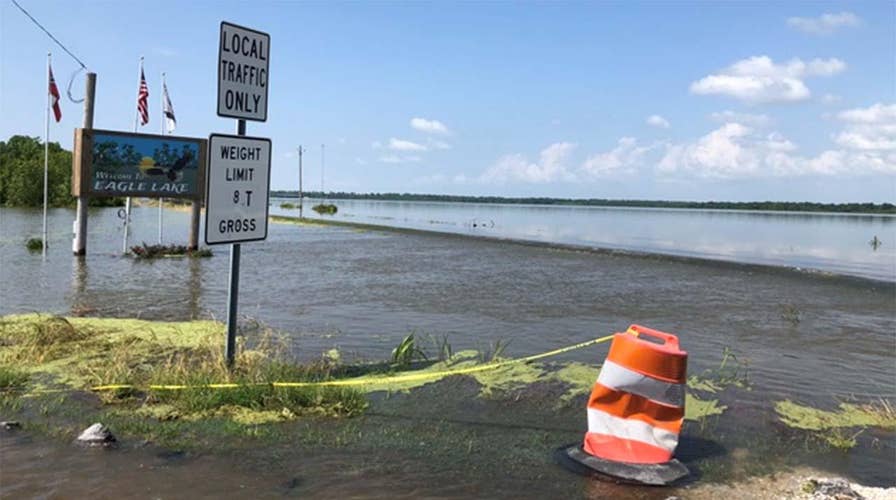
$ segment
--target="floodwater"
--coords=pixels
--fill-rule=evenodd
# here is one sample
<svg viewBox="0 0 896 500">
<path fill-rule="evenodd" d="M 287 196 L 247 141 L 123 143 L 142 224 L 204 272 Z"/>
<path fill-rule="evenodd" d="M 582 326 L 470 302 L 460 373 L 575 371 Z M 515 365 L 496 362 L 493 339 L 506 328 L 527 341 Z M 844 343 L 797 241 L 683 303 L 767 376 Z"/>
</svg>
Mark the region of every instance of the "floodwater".
<svg viewBox="0 0 896 500">
<path fill-rule="evenodd" d="M 602 207 L 362 200 L 328 200 L 339 207 L 336 215 L 320 215 L 309 209 L 321 200 L 306 199 L 303 215 L 307 217 L 450 233 L 639 252 L 809 269 L 896 282 L 896 216 L 849 214 L 760 211 Z M 271 214 L 297 216 L 300 210 L 279 208 L 283 202 L 297 204 L 297 199 L 274 199 L 271 208 Z M 885 242 L 879 246 L 871 245 L 875 239 Z"/>
<path fill-rule="evenodd" d="M 851 397 L 861 402 L 896 399 L 896 286 L 891 279 L 872 280 L 726 262 L 573 250 L 451 235 L 271 223 L 268 241 L 243 245 L 239 313 L 289 333 L 296 357 L 311 360 L 335 346 L 349 359 L 383 359 L 408 332 L 447 337 L 455 350 L 484 347 L 498 340 L 511 341 L 506 354 L 515 356 L 540 352 L 623 330 L 633 322 L 677 333 L 689 355 L 689 372 L 695 374 L 717 366 L 726 348 L 748 363 L 751 387 L 721 401 L 729 407 L 709 433 L 696 424 L 687 426 L 680 453 L 700 458 L 717 453 L 719 461 L 746 461 L 745 470 L 771 457 L 783 456 L 873 485 L 896 486 L 896 436 L 890 431 L 864 430 L 855 449 L 844 452 L 800 446 L 776 419 L 773 402 L 787 399 L 828 409 Z M 1 435 L 0 496 L 85 496 L 119 490 L 123 497 L 175 497 L 188 490 L 200 496 L 239 495 L 247 487 L 253 496 L 368 497 L 580 497 L 663 498 L 675 492 L 597 484 L 557 467 L 550 456 L 555 447 L 579 440 L 585 427 L 583 407 L 554 411 L 541 394 L 517 402 L 479 401 L 464 388 L 445 380 L 418 395 L 398 396 L 375 402 L 372 414 L 353 421 L 360 431 L 430 436 L 394 447 L 390 437 L 378 445 L 296 452 L 286 443 L 278 450 L 251 450 L 226 456 L 192 456 L 171 461 L 163 451 L 128 445 L 110 455 L 90 453 L 23 435 Z M 144 263 L 120 256 L 122 235 L 115 209 L 92 209 L 87 259 L 70 256 L 71 209 L 51 210 L 50 252 L 45 259 L 24 249 L 24 239 L 40 234 L 40 210 L 3 209 L 0 213 L 0 313 L 46 311 L 65 314 L 75 309 L 97 315 L 176 320 L 225 316 L 227 288 L 228 250 L 217 246 L 209 259 L 165 259 Z M 156 209 L 136 208 L 131 241 L 157 241 Z M 187 213 L 166 211 L 166 242 L 186 242 Z M 859 223 L 847 218 L 846 226 L 858 225 L 879 236 L 887 249 L 893 224 L 883 217 Z M 599 363 L 606 354 L 606 346 L 573 352 L 558 360 Z M 813 224 L 839 226 L 825 216 Z"/>
</svg>

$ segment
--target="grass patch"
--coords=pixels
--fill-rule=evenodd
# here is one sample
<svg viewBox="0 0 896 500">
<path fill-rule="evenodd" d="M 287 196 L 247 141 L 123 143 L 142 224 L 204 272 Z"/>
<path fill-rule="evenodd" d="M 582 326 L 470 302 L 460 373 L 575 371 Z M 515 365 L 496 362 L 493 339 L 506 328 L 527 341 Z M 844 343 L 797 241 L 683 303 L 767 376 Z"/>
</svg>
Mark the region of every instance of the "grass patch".
<svg viewBox="0 0 896 500">
<path fill-rule="evenodd" d="M 193 250 L 188 247 L 189 246 L 172 244 L 168 245 L 157 244 L 149 245 L 144 242 L 140 245 L 130 247 L 130 252 L 136 259 L 151 259 L 176 256 L 199 257 L 211 257 L 213 254 L 210 248 L 205 248 Z"/>
<path fill-rule="evenodd" d="M 26 373 L 9 366 L 0 365 L 0 390 L 17 390 L 22 388 L 29 381 L 29 375 Z"/>
<path fill-rule="evenodd" d="M 297 208 L 297 205 L 293 203 L 288 202 L 284 202 L 279 205 L 280 208 L 285 209 L 293 209 Z"/>
<path fill-rule="evenodd" d="M 43 240 L 40 238 L 29 238 L 25 244 L 27 249 L 31 252 L 41 251 L 43 248 Z"/>
<path fill-rule="evenodd" d="M 173 410 L 178 417 L 231 416 L 242 421 L 250 420 L 246 412 L 276 412 L 294 417 L 303 415 L 350 416 L 362 413 L 368 404 L 362 393 L 351 388 L 325 387 L 275 388 L 270 383 L 276 381 L 317 381 L 331 378 L 332 365 L 322 362 L 305 365 L 292 364 L 287 358 L 284 345 L 272 332 L 261 332 L 260 341 L 251 350 L 239 341 L 234 370 L 227 369 L 223 354 L 224 329 L 222 324 L 211 322 L 164 323 L 134 320 L 87 318 L 65 318 L 47 315 L 19 315 L 4 317 L 0 323 L 0 366 L 16 365 L 24 375 L 37 375 L 69 388 L 87 390 L 96 385 L 126 384 L 137 387 L 98 392 L 103 403 L 121 405 L 132 409 L 162 405 Z M 176 391 L 143 390 L 153 384 L 203 385 L 212 383 L 246 384 L 237 388 L 214 389 L 199 387 Z"/>
<path fill-rule="evenodd" d="M 71 352 L 71 345 L 91 337 L 91 332 L 89 328 L 76 329 L 67 319 L 61 317 L 49 315 L 34 315 L 23 319 L 6 319 L 0 320 L 0 363 L 7 363 L 20 365 L 39 364 L 54 360 Z"/>
</svg>

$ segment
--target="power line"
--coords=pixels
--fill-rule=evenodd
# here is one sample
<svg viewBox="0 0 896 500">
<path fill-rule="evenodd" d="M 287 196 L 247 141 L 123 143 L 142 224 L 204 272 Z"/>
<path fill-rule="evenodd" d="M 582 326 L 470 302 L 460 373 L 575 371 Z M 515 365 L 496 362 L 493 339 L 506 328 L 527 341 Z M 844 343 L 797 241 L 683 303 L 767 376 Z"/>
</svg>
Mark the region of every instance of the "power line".
<svg viewBox="0 0 896 500">
<path fill-rule="evenodd" d="M 15 0 L 11 0 L 14 5 L 20 10 L 36 25 L 43 31 L 60 47 L 69 55 L 76 61 L 79 63 L 82 69 L 87 69 L 86 65 L 67 48 L 52 34 L 45 28 L 29 13 Z"/>
</svg>

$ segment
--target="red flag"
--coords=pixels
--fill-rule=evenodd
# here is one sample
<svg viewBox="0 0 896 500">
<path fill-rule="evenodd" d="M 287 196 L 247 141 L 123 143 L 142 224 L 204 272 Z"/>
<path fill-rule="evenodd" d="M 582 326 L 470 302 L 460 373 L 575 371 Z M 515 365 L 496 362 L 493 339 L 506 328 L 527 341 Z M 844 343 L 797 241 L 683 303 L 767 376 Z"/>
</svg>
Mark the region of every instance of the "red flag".
<svg viewBox="0 0 896 500">
<path fill-rule="evenodd" d="M 51 104 L 55 118 L 56 122 L 60 121 L 62 116 L 61 109 L 59 105 L 60 95 L 57 87 L 55 81 L 52 71 L 51 67 L 49 67 L 49 86 L 48 91 L 51 98 Z"/>
<path fill-rule="evenodd" d="M 145 125 L 149 122 L 148 109 L 148 97 L 149 93 L 141 64 L 141 72 L 139 90 L 138 89 L 137 106 L 141 125 Z"/>
</svg>

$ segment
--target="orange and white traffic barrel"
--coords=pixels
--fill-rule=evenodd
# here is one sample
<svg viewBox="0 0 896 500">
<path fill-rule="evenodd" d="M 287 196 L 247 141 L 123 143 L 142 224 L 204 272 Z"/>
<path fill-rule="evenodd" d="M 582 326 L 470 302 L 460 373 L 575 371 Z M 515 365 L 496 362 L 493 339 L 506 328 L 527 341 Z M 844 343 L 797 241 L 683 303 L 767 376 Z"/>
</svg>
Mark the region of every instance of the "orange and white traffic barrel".
<svg viewBox="0 0 896 500">
<path fill-rule="evenodd" d="M 595 471 L 621 479 L 649 484 L 668 484 L 688 474 L 687 468 L 673 458 L 684 419 L 687 353 L 680 349 L 678 339 L 675 335 L 632 324 L 626 332 L 616 334 L 589 399 L 587 409 L 588 428 L 582 445 L 565 449 L 568 457 Z"/>
</svg>

